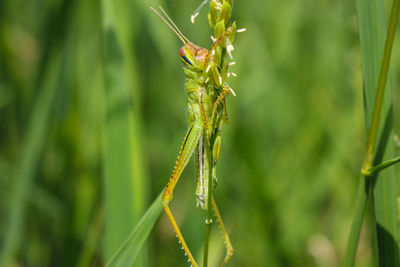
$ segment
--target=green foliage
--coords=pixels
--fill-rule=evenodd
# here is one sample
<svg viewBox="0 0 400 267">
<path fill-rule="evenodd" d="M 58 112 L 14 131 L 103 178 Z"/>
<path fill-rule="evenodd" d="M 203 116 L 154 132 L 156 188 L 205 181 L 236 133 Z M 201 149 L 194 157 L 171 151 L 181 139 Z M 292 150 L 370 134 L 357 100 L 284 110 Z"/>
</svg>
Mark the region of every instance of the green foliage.
<svg viewBox="0 0 400 267">
<path fill-rule="evenodd" d="M 148 6 L 158 6 L 158 1 L 104 0 L 112 6 L 112 25 L 117 47 L 106 44 L 107 9 L 98 1 L 40 1 L 2 0 L 0 4 L 0 247 L 3 259 L 22 266 L 88 266 L 105 265 L 115 245 L 108 249 L 107 238 L 127 239 L 139 220 L 167 182 L 187 127 L 184 78 L 179 55 L 180 42 L 150 10 Z M 354 1 L 251 1 L 233 1 L 232 14 L 238 28 L 247 27 L 247 32 L 236 35 L 233 53 L 236 63 L 231 69 L 239 76 L 228 82 L 238 95 L 227 100 L 229 123 L 224 126 L 217 172 L 218 182 L 215 196 L 236 252 L 228 266 L 338 266 L 344 257 L 358 183 L 358 176 L 366 144 L 363 105 L 363 87 L 360 49 L 355 5 Z M 196 258 L 201 259 L 204 238 L 204 212 L 196 208 L 194 163 L 190 163 L 177 186 L 171 206 L 184 235 Z M 144 266 L 187 266 L 169 222 L 163 214 L 147 240 L 142 262 Z M 206 10 L 202 11 L 193 25 L 189 18 L 201 1 L 162 1 L 163 6 L 188 38 L 202 47 L 211 47 L 210 30 Z M 361 233 L 356 266 L 372 266 L 371 236 L 374 228 L 369 221 Z M 215 226 L 211 232 L 209 264 L 219 263 L 224 255 L 222 240 Z M 390 69 L 393 74 L 399 72 L 400 55 L 396 40 Z M 120 207 L 118 215 L 108 215 L 106 206 L 120 198 L 114 208 Z M 114 190 L 105 183 L 118 183 L 123 176 L 133 180 Z M 123 227 L 107 228 L 107 222 L 113 219 L 126 220 Z M 400 77 L 394 74 L 391 82 L 397 100 Z M 397 130 L 400 112 L 395 100 L 393 116 Z M 106 97 L 111 86 L 126 90 Z M 394 172 L 393 166 L 383 172 Z"/>
<path fill-rule="evenodd" d="M 124 19 L 130 6 L 130 1 L 102 1 L 103 44 L 103 57 L 104 99 L 105 107 L 102 131 L 103 143 L 102 163 L 104 170 L 104 196 L 106 217 L 105 222 L 105 236 L 104 240 L 105 260 L 109 261 L 130 233 L 132 228 L 138 221 L 144 209 L 144 179 L 142 169 L 142 158 L 138 139 L 141 134 L 140 121 L 137 106 L 138 100 L 135 91 L 137 76 L 136 78 L 134 65 L 131 61 L 132 51 L 125 48 L 131 44 L 131 37 L 125 28 Z"/>
<path fill-rule="evenodd" d="M 390 84 L 386 86 L 394 36 L 399 14 L 400 1 L 394 0 L 386 36 L 385 31 L 383 1 L 368 0 L 364 1 L 357 1 L 357 7 L 363 68 L 365 121 L 368 134 L 367 143 L 361 178 L 350 236 L 348 249 L 344 266 L 353 266 L 356 253 L 358 240 L 361 229 L 361 224 L 368 199 L 371 207 L 370 214 L 372 225 L 372 230 L 375 266 L 399 266 L 398 227 L 397 184 L 393 168 L 374 173 L 369 172 L 372 166 L 385 165 L 385 161 L 391 162 L 394 155 L 394 151 L 392 142 L 393 138 L 392 106 Z"/>
</svg>

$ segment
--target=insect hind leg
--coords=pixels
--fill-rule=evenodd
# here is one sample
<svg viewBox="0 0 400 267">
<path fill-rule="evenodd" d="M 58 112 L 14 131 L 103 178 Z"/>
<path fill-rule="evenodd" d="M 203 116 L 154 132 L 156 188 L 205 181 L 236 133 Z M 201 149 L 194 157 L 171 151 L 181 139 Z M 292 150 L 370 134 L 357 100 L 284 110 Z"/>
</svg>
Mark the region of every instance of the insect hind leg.
<svg viewBox="0 0 400 267">
<path fill-rule="evenodd" d="M 185 252 L 185 254 L 188 258 L 193 267 L 198 267 L 198 266 L 187 245 L 179 228 L 169 207 L 167 202 L 163 202 L 163 206 L 164 210 L 168 217 L 179 240 L 179 242 Z"/>
<path fill-rule="evenodd" d="M 194 123 L 189 128 L 186 134 L 175 165 L 171 176 L 162 196 L 162 203 L 164 210 L 168 217 L 179 240 L 179 242 L 184 250 L 189 260 L 194 267 L 198 266 L 187 245 L 181 233 L 174 217 L 169 207 L 169 203 L 172 199 L 174 189 L 181 175 L 183 170 L 187 164 L 197 144 L 201 134 L 203 130 L 198 123 Z"/>
<path fill-rule="evenodd" d="M 235 251 L 231 243 L 228 233 L 227 233 L 223 222 L 215 201 L 213 196 L 212 198 L 212 206 L 216 217 L 220 227 L 221 232 L 222 232 L 226 249 L 226 255 L 222 263 L 222 266 L 224 266 L 230 259 Z"/>
</svg>

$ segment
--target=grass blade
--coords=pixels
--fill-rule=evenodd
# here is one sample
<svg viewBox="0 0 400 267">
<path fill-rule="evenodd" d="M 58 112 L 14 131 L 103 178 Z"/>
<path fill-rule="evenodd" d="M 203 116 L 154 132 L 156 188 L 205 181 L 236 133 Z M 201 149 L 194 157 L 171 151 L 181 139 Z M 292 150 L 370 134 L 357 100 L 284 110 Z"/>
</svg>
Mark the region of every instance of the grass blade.
<svg viewBox="0 0 400 267">
<path fill-rule="evenodd" d="M 361 49 L 364 84 L 364 96 L 365 118 L 367 132 L 371 131 L 371 120 L 373 112 L 373 108 L 376 97 L 377 88 L 383 54 L 386 35 L 384 16 L 383 2 L 379 0 L 356 0 Z M 393 169 L 387 169 L 372 177 L 373 195 L 372 212 L 376 223 L 373 236 L 376 236 L 376 246 L 378 254 L 379 266 L 399 266 L 398 239 L 397 212 L 397 187 Z M 392 131 L 391 98 L 390 85 L 386 84 L 386 93 L 383 100 L 379 126 L 377 150 L 374 159 L 375 166 L 386 160 L 393 158 L 393 148 L 392 143 L 388 140 L 393 140 Z M 361 216 L 363 215 L 356 211 L 355 215 Z M 350 252 L 354 254 L 353 259 L 355 255 L 355 250 Z"/>
<path fill-rule="evenodd" d="M 111 267 L 120 266 L 130 266 L 134 261 L 155 224 L 162 211 L 162 203 L 161 198 L 162 194 L 160 194 L 147 211 L 122 246 L 107 264 L 107 266 Z"/>
<path fill-rule="evenodd" d="M 7 229 L 5 239 L 1 250 L 0 259 L 0 266 L 9 266 L 16 254 L 20 242 L 20 238 L 24 224 L 24 215 L 26 207 L 26 197 L 32 189 L 34 174 L 38 166 L 45 143 L 45 139 L 51 112 L 57 90 L 57 84 L 59 80 L 62 58 L 59 52 L 54 54 L 48 63 L 43 83 L 43 88 L 38 97 L 31 116 L 26 138 L 21 151 L 21 158 L 16 167 L 17 173 L 14 188 L 10 205 L 10 213 L 7 219 Z"/>
<path fill-rule="evenodd" d="M 6 229 L 0 253 L 0 266 L 9 266 L 15 258 L 17 253 L 21 246 L 20 240 L 25 222 L 25 215 L 28 197 L 31 193 L 34 183 L 34 176 L 40 163 L 46 142 L 46 137 L 48 133 L 51 113 L 56 95 L 62 82 L 63 55 L 65 32 L 67 32 L 68 25 L 67 21 L 69 17 L 71 9 L 74 5 L 73 1 L 62 1 L 56 5 L 56 14 L 49 13 L 49 20 L 53 23 L 47 27 L 47 35 L 44 36 L 46 46 L 43 50 L 44 56 L 38 65 L 37 79 L 33 84 L 34 89 L 39 91 L 38 95 L 29 118 L 29 123 L 25 129 L 24 139 L 20 150 L 20 154 L 18 160 L 15 165 L 15 172 L 13 189 L 8 210 L 9 214 L 5 218 Z M 66 8 L 67 2 L 68 2 L 68 8 Z"/>
<path fill-rule="evenodd" d="M 120 18 L 124 15 L 118 11 L 122 10 L 125 15 L 130 9 L 127 1 L 103 1 L 102 10 L 103 19 L 104 61 L 105 113 L 103 127 L 104 162 L 106 211 L 105 220 L 105 251 L 107 262 L 126 239 L 132 228 L 138 221 L 143 211 L 144 199 L 143 177 L 141 156 L 139 144 L 140 123 L 137 106 L 139 106 L 138 93 L 135 87 L 133 63 L 127 48 L 130 38 L 126 22 Z"/>
</svg>

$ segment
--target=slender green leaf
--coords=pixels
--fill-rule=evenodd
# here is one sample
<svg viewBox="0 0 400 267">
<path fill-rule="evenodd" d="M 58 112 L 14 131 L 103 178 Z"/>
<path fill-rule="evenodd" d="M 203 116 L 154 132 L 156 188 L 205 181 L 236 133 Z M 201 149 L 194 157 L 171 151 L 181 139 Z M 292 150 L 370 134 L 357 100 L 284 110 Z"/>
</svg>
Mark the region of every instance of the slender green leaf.
<svg viewBox="0 0 400 267">
<path fill-rule="evenodd" d="M 129 234 L 132 228 L 138 221 L 142 212 L 144 203 L 143 173 L 139 143 L 140 122 L 137 108 L 139 101 L 136 96 L 138 91 L 135 87 L 134 75 L 135 71 L 127 49 L 129 42 L 129 29 L 125 20 L 121 19 L 131 9 L 127 1 L 103 1 L 102 9 L 103 17 L 104 63 L 105 110 L 103 130 L 105 189 L 106 210 L 105 215 L 105 250 L 106 260 L 110 259 L 114 252 L 118 249 Z"/>
<path fill-rule="evenodd" d="M 90 266 L 91 261 L 97 247 L 97 245 L 101 236 L 101 233 L 103 228 L 104 220 L 104 211 L 102 207 L 97 210 L 95 214 L 94 219 L 87 233 L 83 248 L 80 253 L 76 266 L 81 267 Z"/>
<path fill-rule="evenodd" d="M 35 90 L 39 92 L 29 118 L 29 123 L 25 129 L 24 139 L 20 150 L 20 154 L 18 160 L 15 164 L 15 176 L 9 207 L 9 212 L 5 222 L 7 228 L 0 254 L 0 266 L 8 266 L 15 257 L 20 246 L 20 239 L 23 232 L 27 200 L 34 186 L 34 177 L 39 165 L 45 145 L 47 133 L 48 134 L 52 108 L 54 107 L 55 98 L 61 83 L 63 60 L 63 39 L 67 30 L 68 20 L 71 8 L 75 4 L 72 2 L 62 1 L 55 4 L 55 8 L 57 14 L 56 18 L 51 20 L 56 27 L 46 26 L 50 34 L 54 34 L 57 38 L 47 40 L 43 58 L 38 65 L 37 81 L 32 83 Z M 69 8 L 65 9 L 67 2 Z M 49 14 L 50 19 L 53 14 Z"/>
<path fill-rule="evenodd" d="M 364 93 L 365 119 L 367 132 L 370 131 L 371 121 L 380 71 L 386 34 L 386 29 L 384 21 L 384 17 L 383 2 L 379 0 L 356 0 L 361 49 L 363 74 L 364 80 Z M 373 234 L 376 238 L 377 257 L 379 261 L 379 266 L 399 266 L 398 239 L 397 210 L 397 187 L 393 169 L 389 168 L 372 177 L 373 195 L 372 211 L 376 222 L 375 228 Z M 377 149 L 374 160 L 374 166 L 381 164 L 383 161 L 393 158 L 392 131 L 391 98 L 390 85 L 387 83 L 386 93 L 384 97 L 382 108 L 378 134 Z M 356 210 L 355 215 L 362 216 L 362 213 Z"/>
<path fill-rule="evenodd" d="M 160 194 L 147 211 L 122 246 L 111 259 L 106 265 L 111 267 L 118 266 L 130 266 L 134 261 L 141 249 L 143 245 L 154 226 L 162 211 L 162 203 L 161 198 L 162 194 Z"/>
<path fill-rule="evenodd" d="M 7 224 L 8 229 L 0 255 L 0 266 L 8 266 L 11 260 L 15 257 L 17 248 L 19 247 L 22 230 L 24 223 L 26 204 L 26 197 L 30 192 L 32 188 L 34 174 L 37 168 L 41 154 L 42 154 L 50 116 L 54 98 L 57 91 L 57 85 L 59 78 L 62 58 L 60 53 L 55 53 L 48 64 L 44 78 L 42 91 L 39 95 L 31 116 L 26 138 L 22 148 L 20 161 L 17 164 L 16 170 L 17 170 L 13 194 L 10 204 L 10 213 L 8 217 Z"/>
<path fill-rule="evenodd" d="M 373 167 L 368 170 L 369 172 L 374 173 L 378 172 L 395 164 L 399 162 L 400 162 L 400 158 L 399 156 L 392 159 L 386 161 L 378 165 Z"/>
</svg>

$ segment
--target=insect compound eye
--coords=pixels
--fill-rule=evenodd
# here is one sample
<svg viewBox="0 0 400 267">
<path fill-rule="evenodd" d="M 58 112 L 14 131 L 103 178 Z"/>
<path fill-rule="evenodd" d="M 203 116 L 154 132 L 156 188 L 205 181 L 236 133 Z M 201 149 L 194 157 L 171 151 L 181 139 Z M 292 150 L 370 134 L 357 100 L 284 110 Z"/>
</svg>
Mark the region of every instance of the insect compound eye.
<svg viewBox="0 0 400 267">
<path fill-rule="evenodd" d="M 186 56 L 185 52 L 183 48 L 180 48 L 179 52 L 181 57 L 182 57 L 182 59 L 190 65 L 192 65 L 192 64 L 188 58 Z"/>
</svg>

